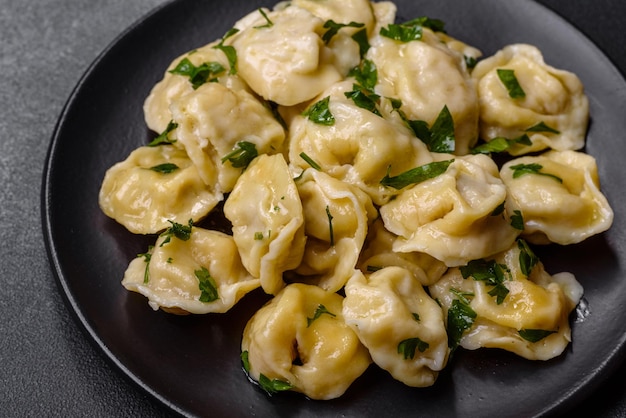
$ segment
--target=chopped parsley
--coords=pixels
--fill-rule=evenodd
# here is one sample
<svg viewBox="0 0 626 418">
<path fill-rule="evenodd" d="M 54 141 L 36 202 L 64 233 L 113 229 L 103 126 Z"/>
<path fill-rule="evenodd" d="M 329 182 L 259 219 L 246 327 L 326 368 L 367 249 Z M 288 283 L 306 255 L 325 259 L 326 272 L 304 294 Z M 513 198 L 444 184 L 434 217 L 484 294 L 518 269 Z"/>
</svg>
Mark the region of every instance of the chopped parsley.
<svg viewBox="0 0 626 418">
<path fill-rule="evenodd" d="M 209 303 L 207 302 L 213 302 L 219 298 L 218 293 L 217 285 L 215 281 L 211 276 L 207 268 L 201 266 L 201 269 L 193 271 L 199 282 L 199 287 L 201 294 L 198 301 Z"/>
<path fill-rule="evenodd" d="M 239 29 L 231 28 L 222 38 L 219 44 L 212 47 L 215 49 L 219 49 L 224 53 L 228 60 L 230 68 L 229 73 L 231 75 L 237 74 L 237 54 L 235 48 L 232 46 L 224 45 L 224 42 L 230 37 L 234 35 L 239 32 Z"/>
<path fill-rule="evenodd" d="M 514 139 L 510 139 L 503 137 L 496 137 L 485 143 L 475 147 L 471 151 L 472 154 L 483 154 L 498 153 L 507 151 L 513 146 L 517 144 L 530 146 L 533 144 L 527 134 L 524 134 Z"/>
<path fill-rule="evenodd" d="M 246 373 L 248 373 L 250 372 L 249 353 L 247 350 L 245 350 L 241 352 L 240 356 L 242 363 L 242 365 Z"/>
<path fill-rule="evenodd" d="M 159 236 L 166 237 L 160 246 L 162 246 L 170 242 L 172 236 L 173 236 L 183 241 L 186 241 L 190 239 L 193 224 L 193 220 L 189 218 L 188 225 L 183 225 L 170 220 L 167 221 L 173 225 L 166 230 Z"/>
<path fill-rule="evenodd" d="M 334 36 L 338 33 L 341 28 L 348 27 L 361 28 L 365 26 L 363 23 L 359 23 L 353 21 L 347 24 L 338 23 L 332 20 L 328 20 L 324 23 L 323 28 L 327 29 L 325 33 L 323 34 L 322 39 L 325 44 L 328 44 Z"/>
<path fill-rule="evenodd" d="M 464 54 L 464 59 L 466 66 L 468 70 L 472 70 L 476 65 L 478 62 L 477 58 L 471 56 L 465 55 Z"/>
<path fill-rule="evenodd" d="M 392 105 L 392 109 L 398 113 L 402 119 L 418 138 L 427 145 L 429 151 L 433 152 L 450 153 L 455 151 L 455 143 L 454 122 L 451 113 L 445 104 L 431 127 L 429 127 L 427 122 L 422 120 L 409 120 L 405 113 L 401 110 L 402 102 L 398 99 L 390 99 Z"/>
<path fill-rule="evenodd" d="M 348 74 L 348 77 L 354 77 L 357 83 L 358 84 L 367 90 L 373 92 L 374 89 L 377 83 L 377 68 L 373 61 L 366 59 L 361 61 L 359 65 L 351 69 Z"/>
<path fill-rule="evenodd" d="M 330 212 L 329 206 L 327 205 L 325 210 L 328 218 L 329 228 L 329 239 L 330 245 L 331 247 L 335 245 L 334 239 L 333 222 L 332 224 L 333 217 Z"/>
<path fill-rule="evenodd" d="M 330 96 L 326 96 L 306 109 L 302 114 L 304 116 L 314 123 L 326 126 L 330 126 L 334 125 L 335 121 L 334 117 L 330 111 L 329 106 Z"/>
<path fill-rule="evenodd" d="M 262 389 L 270 395 L 277 393 L 281 391 L 287 391 L 293 389 L 293 386 L 288 382 L 278 379 L 271 379 L 261 373 L 259 379 L 259 384 Z"/>
<path fill-rule="evenodd" d="M 420 17 L 400 24 L 390 24 L 386 27 L 381 28 L 380 35 L 398 41 L 406 43 L 411 41 L 422 40 L 423 28 L 427 28 L 437 32 L 445 32 L 444 27 L 444 22 L 438 19 L 434 19 L 427 17 Z"/>
<path fill-rule="evenodd" d="M 309 156 L 304 152 L 302 152 L 298 155 L 313 168 L 316 170 L 321 171 L 321 166 Z"/>
<path fill-rule="evenodd" d="M 163 145 L 167 145 L 175 143 L 177 139 L 170 139 L 169 134 L 178 127 L 178 124 L 172 120 L 168 124 L 165 130 L 161 133 L 149 143 L 148 142 L 147 146 L 152 147 Z"/>
<path fill-rule="evenodd" d="M 496 304 L 501 304 L 509 292 L 504 283 L 507 277 L 506 277 L 505 273 L 510 272 L 505 264 L 500 264 L 493 260 L 478 259 L 470 261 L 467 265 L 460 267 L 460 271 L 464 279 L 471 278 L 477 281 L 483 281 L 487 285 L 492 286 L 488 293 L 491 296 L 496 296 Z"/>
<path fill-rule="evenodd" d="M 561 132 L 549 126 L 542 121 L 537 124 L 525 130 L 525 132 L 546 132 L 551 133 L 558 134 Z"/>
<path fill-rule="evenodd" d="M 525 229 L 523 216 L 520 210 L 514 210 L 512 215 L 511 216 L 511 221 L 510 223 L 512 227 L 518 230 L 522 231 Z"/>
<path fill-rule="evenodd" d="M 266 22 L 266 24 L 253 27 L 256 29 L 260 29 L 272 27 L 274 25 L 265 12 L 262 8 L 259 8 L 258 10 L 265 20 Z"/>
<path fill-rule="evenodd" d="M 149 170 L 156 171 L 154 172 L 165 174 L 169 174 L 179 169 L 179 168 L 176 164 L 170 163 L 164 163 L 154 166 L 150 167 Z"/>
<path fill-rule="evenodd" d="M 387 173 L 380 183 L 385 186 L 394 188 L 398 190 L 412 184 L 416 184 L 432 178 L 436 177 L 445 172 L 454 159 L 430 163 L 414 168 L 392 177 L 389 176 L 389 168 Z"/>
<path fill-rule="evenodd" d="M 154 246 L 150 245 L 147 252 L 139 254 L 137 254 L 137 257 L 143 257 L 145 262 L 144 278 L 143 283 L 145 284 L 149 282 L 149 267 Z"/>
<path fill-rule="evenodd" d="M 563 183 L 563 180 L 559 177 L 553 174 L 546 173 L 539 171 L 544 167 L 540 164 L 536 163 L 529 164 L 519 164 L 508 167 L 514 171 L 513 178 L 517 178 L 523 175 L 528 174 L 534 174 L 541 175 L 553 178 L 560 183 Z"/>
<path fill-rule="evenodd" d="M 523 329 L 518 331 L 518 334 L 524 339 L 532 343 L 535 343 L 548 336 L 556 332 L 551 330 L 533 329 Z"/>
<path fill-rule="evenodd" d="M 397 350 L 398 354 L 402 354 L 404 359 L 413 359 L 415 355 L 416 349 L 422 352 L 429 348 L 429 344 L 417 337 L 406 339 L 398 343 Z"/>
<path fill-rule="evenodd" d="M 539 259 L 524 240 L 521 239 L 517 241 L 518 247 L 520 249 L 519 260 L 520 268 L 523 274 L 528 277 L 535 265 L 539 264 Z"/>
<path fill-rule="evenodd" d="M 234 168 L 247 168 L 250 163 L 258 156 L 258 152 L 255 144 L 247 141 L 240 141 L 232 151 L 226 155 L 221 159 L 222 165 L 228 160 Z"/>
<path fill-rule="evenodd" d="M 371 90 L 359 84 L 353 84 L 353 91 L 345 92 L 344 94 L 347 98 L 352 100 L 358 107 L 365 109 L 379 116 L 382 116 L 377 108 L 377 104 L 380 98 L 380 96 L 375 93 Z"/>
<path fill-rule="evenodd" d="M 352 35 L 352 39 L 357 43 L 359 47 L 360 57 L 363 58 L 368 51 L 370 47 L 369 40 L 367 32 L 367 28 L 363 28 Z"/>
<path fill-rule="evenodd" d="M 324 314 L 330 315 L 332 317 L 336 317 L 336 315 L 329 311 L 327 309 L 324 305 L 320 304 L 319 304 L 314 313 L 313 317 L 307 317 L 307 327 L 309 327 L 313 321 L 314 321 Z"/>
<path fill-rule="evenodd" d="M 183 76 L 187 76 L 192 85 L 193 89 L 196 89 L 208 81 L 216 81 L 218 75 L 222 74 L 226 69 L 218 62 L 206 62 L 196 67 L 189 59 L 185 57 L 179 62 L 175 68 L 169 71 L 170 73 Z"/>
<path fill-rule="evenodd" d="M 453 351 L 457 348 L 464 332 L 471 328 L 477 316 L 476 312 L 470 307 L 469 302 L 464 296 L 463 298 L 453 300 L 447 314 L 448 347 Z"/>
<path fill-rule="evenodd" d="M 510 98 L 516 99 L 525 97 L 525 93 L 523 89 L 519 83 L 515 75 L 514 70 L 508 69 L 497 69 L 497 74 L 500 80 L 507 90 Z"/>
<path fill-rule="evenodd" d="M 255 232 L 254 236 L 254 240 L 263 240 L 264 238 L 264 233 L 262 232 Z"/>
</svg>

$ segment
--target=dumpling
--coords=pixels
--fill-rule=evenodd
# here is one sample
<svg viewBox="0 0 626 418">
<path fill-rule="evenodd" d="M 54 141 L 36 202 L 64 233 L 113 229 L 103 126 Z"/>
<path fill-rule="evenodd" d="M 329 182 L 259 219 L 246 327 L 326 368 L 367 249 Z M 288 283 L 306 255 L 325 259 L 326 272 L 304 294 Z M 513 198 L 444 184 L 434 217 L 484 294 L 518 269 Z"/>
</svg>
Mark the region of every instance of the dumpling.
<svg viewBox="0 0 626 418">
<path fill-rule="evenodd" d="M 187 314 L 223 313 L 230 309 L 245 295 L 260 286 L 260 281 L 249 274 L 243 266 L 236 246 L 232 237 L 223 233 L 204 229 L 193 226 L 172 223 L 173 231 L 168 230 L 158 238 L 155 244 L 150 250 L 131 261 L 124 275 L 122 284 L 127 290 L 137 292 L 148 298 L 148 304 L 155 310 L 160 308 L 165 311 L 178 314 Z"/>
<path fill-rule="evenodd" d="M 295 181 L 303 207 L 305 232 L 307 240 L 302 262 L 294 271 L 298 276 L 290 279 L 317 285 L 328 291 L 339 291 L 352 275 L 368 231 L 368 224 L 378 216 L 369 196 L 356 187 L 338 180 L 320 171 L 309 168 Z"/>
<path fill-rule="evenodd" d="M 485 257 L 504 250 L 512 244 L 520 231 L 512 226 L 509 218 L 498 214 L 497 210 L 506 200 L 506 187 L 499 178 L 497 165 L 486 155 L 469 155 L 456 158 L 443 174 L 404 189 L 398 197 L 380 208 L 380 213 L 386 228 L 398 236 L 393 246 L 393 251 L 404 252 L 424 252 L 442 261 L 448 266 L 462 265 L 473 259 Z"/>
<path fill-rule="evenodd" d="M 303 208 L 298 191 L 282 154 L 270 155 L 260 155 L 251 163 L 239 179 L 224 205 L 224 214 L 232 224 L 233 236 L 245 266 L 254 277 L 260 278 L 263 290 L 269 294 L 275 294 L 284 287 L 282 272 L 295 268 L 301 263 L 305 245 Z"/>
<path fill-rule="evenodd" d="M 422 285 L 408 270 L 398 267 L 387 267 L 365 276 L 358 270 L 345 286 L 346 297 L 343 302 L 343 314 L 346 322 L 354 331 L 369 351 L 373 360 L 377 365 L 386 370 L 397 380 L 414 387 L 425 387 L 433 385 L 439 373 L 447 363 L 449 352 L 447 334 L 441 307 L 427 294 Z"/>
<path fill-rule="evenodd" d="M 205 82 L 217 82 L 230 89 L 237 90 L 249 90 L 244 81 L 235 74 L 230 74 L 229 62 L 223 52 L 214 48 L 219 42 L 215 41 L 186 53 L 174 59 L 168 67 L 163 77 L 152 89 L 144 102 L 143 110 L 146 123 L 151 130 L 160 133 L 166 129 L 172 118 L 170 105 L 181 97 L 192 92 Z"/>
<path fill-rule="evenodd" d="M 190 219 L 197 221 L 206 216 L 224 197 L 221 193 L 203 182 L 196 168 L 184 151 L 168 144 L 154 147 L 143 146 L 135 150 L 123 161 L 116 164 L 106 171 L 99 193 L 99 205 L 104 213 L 126 227 L 129 231 L 139 234 L 151 234 L 160 232 L 169 226 L 168 220 L 183 223 Z"/>
<path fill-rule="evenodd" d="M 508 150 L 511 155 L 519 155 L 548 148 L 559 150 L 576 150 L 583 147 L 589 118 L 588 100 L 580 80 L 574 73 L 552 67 L 546 64 L 540 50 L 534 46 L 523 44 L 515 44 L 505 47 L 494 55 L 479 62 L 472 72 L 472 77 L 476 80 L 480 104 L 480 134 L 484 140 L 489 141 L 497 137 L 515 139 L 527 133 L 533 145 L 516 144 Z M 503 82 L 500 77 L 516 80 L 522 91 L 519 97 L 511 98 L 507 85 L 515 85 L 514 81 Z M 498 75 L 498 70 L 505 70 L 509 75 Z"/>
<path fill-rule="evenodd" d="M 571 340 L 571 333 L 568 317 L 583 295 L 583 289 L 572 274 L 566 272 L 550 275 L 525 242 L 520 240 L 509 249 L 491 258 L 472 261 L 465 266 L 451 269 L 435 284 L 429 287 L 430 295 L 440 302 L 444 309 L 452 347 L 460 346 L 472 350 L 482 347 L 500 348 L 532 360 L 547 360 L 560 355 Z"/>
<path fill-rule="evenodd" d="M 614 215 L 613 211 L 605 197 L 600 190 L 596 161 L 592 156 L 581 152 L 571 151 L 550 151 L 541 155 L 521 157 L 510 161 L 503 165 L 500 175 L 508 190 L 508 201 L 507 210 L 519 210 L 524 219 L 524 229 L 521 235 L 531 242 L 541 244 L 552 242 L 564 245 L 578 243 L 593 235 L 603 232 L 610 228 Z"/>
<path fill-rule="evenodd" d="M 252 146 L 257 154 L 274 154 L 281 149 L 285 136 L 284 128 L 275 118 L 271 111 L 256 98 L 245 90 L 233 90 L 219 83 L 206 83 L 194 91 L 183 96 L 171 104 L 172 119 L 179 125 L 176 131 L 178 142 L 183 146 L 198 169 L 202 178 L 206 184 L 213 185 L 219 190 L 225 193 L 230 192 L 242 171 L 242 167 L 236 166 L 224 159 L 234 152 L 247 151 L 242 145 L 242 143 Z"/>
<path fill-rule="evenodd" d="M 443 262 L 423 252 L 399 252 L 393 251 L 393 244 L 398 237 L 385 228 L 381 218 L 377 218 L 369 228 L 367 238 L 359 259 L 358 268 L 365 274 L 371 273 L 385 267 L 395 266 L 404 268 L 409 271 L 419 280 L 422 285 L 427 286 L 435 283 L 445 273 L 448 268 Z"/>
<path fill-rule="evenodd" d="M 454 154 L 465 155 L 478 139 L 479 106 L 476 88 L 465 66 L 463 55 L 451 49 L 436 35 L 429 29 L 423 28 L 422 39 L 418 41 L 402 42 L 379 35 L 372 38 L 371 45 L 366 57 L 374 63 L 378 72 L 378 83 L 375 91 L 382 97 L 398 99 L 403 103 L 400 109 L 408 119 L 424 121 L 431 127 L 445 107 L 450 113 L 454 126 Z"/>
<path fill-rule="evenodd" d="M 342 395 L 347 389 L 371 364 L 371 358 L 366 348 L 362 345 L 357 336 L 345 323 L 342 314 L 342 297 L 336 293 L 328 292 L 316 286 L 301 284 L 290 284 L 254 314 L 245 327 L 241 346 L 244 365 L 249 376 L 260 384 L 262 388 L 271 393 L 277 386 L 284 390 L 290 390 L 302 393 L 311 399 L 322 400 L 333 399 Z"/>
<path fill-rule="evenodd" d="M 315 0 L 292 0 L 291 4 L 307 10 L 325 21 L 333 20 L 337 24 L 348 24 L 352 22 L 362 24 L 364 28 L 352 27 L 346 27 L 341 29 L 351 36 L 357 31 L 364 29 L 371 35 L 375 22 L 372 6 L 369 0 L 329 0 L 322 2 Z"/>
<path fill-rule="evenodd" d="M 319 96 L 320 101 L 328 96 L 328 108 L 334 119 L 334 123 L 329 125 L 319 124 L 300 114 L 289 120 L 289 131 L 288 135 L 290 164 L 296 168 L 304 169 L 311 166 L 301 155 L 306 155 L 321 167 L 322 171 L 340 180 L 355 185 L 366 192 L 376 204 L 380 205 L 389 200 L 395 193 L 379 183 L 389 173 L 394 175 L 426 163 L 432 162 L 432 157 L 426 146 L 404 127 L 385 119 L 369 110 L 358 106 L 344 94 L 353 90 L 353 82 L 349 80 L 334 85 Z"/>
<path fill-rule="evenodd" d="M 232 46 L 236 49 L 238 73 L 257 94 L 267 100 L 285 106 L 292 106 L 312 99 L 329 86 L 345 77 L 349 70 L 360 62 L 359 45 L 341 30 L 326 44 L 322 39 L 325 32 L 324 21 L 307 10 L 292 4 L 285 8 L 266 12 L 264 17 L 259 11 L 255 12 L 258 17 L 253 25 L 242 30 L 232 38 Z"/>
</svg>

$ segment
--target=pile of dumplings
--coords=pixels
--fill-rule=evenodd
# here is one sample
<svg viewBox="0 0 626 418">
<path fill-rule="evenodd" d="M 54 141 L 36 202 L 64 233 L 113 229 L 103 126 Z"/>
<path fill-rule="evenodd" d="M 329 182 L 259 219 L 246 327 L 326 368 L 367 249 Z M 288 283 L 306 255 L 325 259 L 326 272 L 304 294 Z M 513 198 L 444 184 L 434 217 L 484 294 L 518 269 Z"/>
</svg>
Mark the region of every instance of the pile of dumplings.
<svg viewBox="0 0 626 418">
<path fill-rule="evenodd" d="M 130 262 L 122 281 L 124 288 L 145 295 L 151 307 L 176 314 L 222 313 L 230 309 L 248 293 L 260 288 L 272 298 L 252 316 L 242 333 L 241 356 L 245 372 L 269 393 L 291 389 L 315 400 L 339 397 L 373 363 L 410 387 L 432 386 L 456 349 L 500 348 L 532 360 L 546 360 L 561 354 L 571 339 L 568 317 L 583 295 L 582 287 L 571 272 L 547 273 L 531 246 L 576 244 L 611 227 L 613 210 L 601 192 L 595 159 L 583 152 L 588 121 L 588 101 L 577 75 L 547 65 L 536 46 L 512 44 L 484 59 L 479 50 L 447 35 L 440 20 L 423 18 L 397 24 L 394 3 L 363 0 L 294 0 L 251 11 L 220 39 L 175 58 L 144 103 L 146 125 L 159 136 L 107 170 L 98 198 L 102 211 L 135 234 L 155 234 L 156 243 Z M 201 227 L 203 219 L 218 209 L 232 225 L 232 234 Z M 507 156 L 497 165 L 495 154 Z"/>
</svg>

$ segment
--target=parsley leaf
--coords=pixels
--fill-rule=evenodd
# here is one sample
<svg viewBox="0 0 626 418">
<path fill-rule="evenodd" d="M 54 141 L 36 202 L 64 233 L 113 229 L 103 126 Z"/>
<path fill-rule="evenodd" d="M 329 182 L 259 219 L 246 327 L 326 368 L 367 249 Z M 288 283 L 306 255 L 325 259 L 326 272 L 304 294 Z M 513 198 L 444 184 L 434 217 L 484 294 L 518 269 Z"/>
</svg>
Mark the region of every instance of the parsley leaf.
<svg viewBox="0 0 626 418">
<path fill-rule="evenodd" d="M 547 132 L 551 133 L 558 134 L 561 132 L 547 125 L 542 121 L 537 124 L 525 130 L 525 132 Z"/>
<path fill-rule="evenodd" d="M 321 166 L 309 156 L 304 152 L 301 152 L 299 155 L 303 160 L 307 162 L 310 166 L 316 170 L 321 171 Z"/>
<path fill-rule="evenodd" d="M 149 267 L 154 246 L 150 245 L 147 252 L 139 254 L 137 254 L 137 257 L 143 257 L 146 264 L 144 274 L 144 278 L 143 283 L 145 284 L 149 282 Z"/>
<path fill-rule="evenodd" d="M 231 75 L 237 74 L 237 54 L 235 48 L 231 46 L 224 45 L 224 42 L 230 37 L 234 35 L 239 32 L 239 29 L 231 28 L 222 38 L 219 44 L 213 46 L 214 49 L 218 49 L 222 51 L 228 59 L 230 68 L 229 73 Z"/>
<path fill-rule="evenodd" d="M 347 98 L 352 100 L 358 107 L 368 110 L 377 115 L 381 117 L 381 115 L 377 108 L 377 103 L 380 97 L 372 91 L 358 84 L 353 84 L 353 91 L 345 92 L 344 94 Z"/>
<path fill-rule="evenodd" d="M 514 210 L 512 215 L 511 216 L 511 221 L 510 223 L 512 227 L 518 230 L 522 231 L 525 229 L 523 216 L 520 210 Z"/>
<path fill-rule="evenodd" d="M 320 304 L 319 304 L 314 313 L 313 317 L 307 317 L 307 327 L 309 327 L 313 321 L 314 321 L 320 317 L 321 315 L 326 314 L 330 315 L 332 317 L 336 317 L 336 315 L 329 311 L 327 309 L 324 305 Z"/>
<path fill-rule="evenodd" d="M 335 244 L 334 239 L 333 222 L 332 224 L 333 217 L 330 212 L 329 206 L 327 204 L 326 209 L 326 213 L 328 218 L 329 228 L 329 234 L 330 244 L 331 248 Z"/>
<path fill-rule="evenodd" d="M 457 348 L 464 332 L 471 328 L 477 316 L 476 312 L 470 307 L 467 300 L 454 299 L 448 311 L 447 316 L 448 347 L 453 351 Z"/>
<path fill-rule="evenodd" d="M 242 363 L 242 365 L 246 373 L 248 373 L 250 372 L 249 353 L 247 350 L 245 350 L 241 352 L 240 356 Z"/>
<path fill-rule="evenodd" d="M 430 29 L 434 32 L 441 32 L 445 33 L 444 28 L 445 24 L 442 20 L 438 19 L 430 18 L 426 16 L 422 16 L 411 20 L 402 25 L 418 25 L 424 28 Z"/>
<path fill-rule="evenodd" d="M 515 99 L 518 98 L 525 98 L 525 93 L 518 81 L 514 73 L 514 70 L 508 69 L 497 69 L 497 74 L 499 78 L 507 90 L 510 97 Z"/>
<path fill-rule="evenodd" d="M 422 352 L 429 348 L 429 344 L 417 337 L 406 339 L 398 343 L 397 350 L 398 354 L 402 354 L 404 359 L 414 359 L 416 349 Z"/>
<path fill-rule="evenodd" d="M 259 8 L 258 10 L 262 16 L 263 16 L 266 21 L 266 24 L 257 26 L 254 26 L 254 29 L 259 29 L 268 28 L 273 26 L 273 23 L 269 18 L 265 12 L 262 8 Z"/>
<path fill-rule="evenodd" d="M 546 337 L 551 334 L 555 333 L 556 331 L 536 329 L 523 329 L 518 331 L 518 334 L 524 339 L 532 343 L 535 343 Z"/>
<path fill-rule="evenodd" d="M 468 70 L 472 70 L 476 65 L 478 62 L 477 58 L 471 56 L 465 55 L 464 54 L 464 59 L 466 66 Z"/>
<path fill-rule="evenodd" d="M 177 139 L 169 139 L 168 137 L 170 132 L 171 132 L 178 127 L 178 123 L 177 123 L 172 120 L 168 124 L 165 130 L 161 133 L 149 143 L 146 145 L 150 147 L 154 147 L 160 145 L 166 145 L 175 143 Z"/>
<path fill-rule="evenodd" d="M 383 186 L 392 187 L 398 190 L 412 184 L 416 184 L 435 177 L 445 172 L 454 159 L 429 163 L 406 171 L 396 176 L 390 177 L 388 172 L 380 182 Z"/>
<path fill-rule="evenodd" d="M 176 164 L 170 163 L 164 163 L 154 166 L 150 167 L 149 170 L 156 171 L 154 172 L 165 174 L 169 174 L 179 169 L 179 168 Z"/>
<path fill-rule="evenodd" d="M 539 261 L 539 259 L 524 240 L 521 239 L 517 241 L 518 247 L 520 249 L 519 260 L 520 268 L 523 274 L 528 277 L 534 267 Z"/>
<path fill-rule="evenodd" d="M 390 98 L 393 111 L 397 111 L 401 118 L 413 132 L 417 138 L 427 145 L 429 151 L 433 152 L 450 153 L 455 151 L 455 143 L 454 122 L 451 113 L 445 104 L 431 128 L 427 122 L 422 120 L 409 120 L 405 113 L 400 109 L 402 105 L 401 100 Z"/>
<path fill-rule="evenodd" d="M 193 271 L 199 282 L 199 288 L 201 292 L 199 299 L 199 301 L 204 302 L 213 302 L 219 298 L 218 293 L 217 285 L 215 281 L 211 276 L 207 268 L 201 266 L 201 269 Z"/>
<path fill-rule="evenodd" d="M 270 395 L 274 394 L 281 391 L 287 391 L 293 388 L 293 386 L 289 382 L 283 381 L 279 379 L 269 379 L 268 377 L 261 373 L 259 379 L 259 385 L 264 391 Z"/>
<path fill-rule="evenodd" d="M 502 152 L 507 151 L 513 146 L 517 144 L 526 145 L 530 146 L 532 143 L 528 135 L 524 134 L 514 139 L 510 139 L 503 137 L 496 137 L 485 143 L 475 147 L 471 151 L 472 154 L 483 154 L 498 153 Z"/>
<path fill-rule="evenodd" d="M 302 114 L 304 116 L 314 123 L 326 126 L 330 126 L 334 125 L 335 121 L 334 117 L 330 111 L 329 106 L 330 96 L 326 96 L 326 97 L 315 103 L 306 109 Z"/>
<path fill-rule="evenodd" d="M 219 62 L 206 62 L 196 67 L 189 59 L 185 57 L 179 62 L 175 68 L 169 71 L 170 73 L 183 76 L 188 76 L 194 90 L 196 89 L 208 81 L 215 81 L 217 76 L 225 71 L 224 67 Z"/>
<path fill-rule="evenodd" d="M 519 164 L 508 167 L 514 171 L 513 178 L 517 178 L 523 175 L 528 174 L 535 174 L 542 175 L 550 177 L 554 179 L 560 183 L 563 183 L 563 180 L 559 177 L 552 174 L 546 173 L 539 171 L 544 167 L 537 163 L 532 163 L 530 164 Z"/>
<path fill-rule="evenodd" d="M 348 77 L 354 77 L 358 84 L 367 90 L 373 92 L 375 87 L 377 83 L 377 68 L 373 61 L 366 59 L 361 61 L 359 65 L 351 69 L 348 74 Z"/>
<path fill-rule="evenodd" d="M 479 259 L 470 261 L 467 265 L 460 267 L 460 271 L 464 279 L 471 277 L 477 281 L 484 281 L 487 285 L 492 286 L 488 293 L 491 296 L 496 296 L 496 304 L 501 304 L 510 291 L 503 284 L 506 278 L 505 273 L 508 269 L 506 266 L 498 263 L 494 260 L 489 260 Z"/>
<path fill-rule="evenodd" d="M 162 246 L 171 241 L 171 237 L 174 236 L 182 241 L 186 241 L 190 239 L 191 231 L 192 233 L 193 220 L 189 219 L 187 226 L 168 220 L 172 225 L 172 226 L 165 230 L 160 236 L 166 238 L 160 246 Z"/>
<path fill-rule="evenodd" d="M 258 155 L 258 152 L 255 144 L 247 141 L 241 141 L 237 143 L 237 144 L 235 149 L 223 157 L 220 162 L 224 163 L 229 160 L 233 168 L 241 168 L 245 169 Z"/>
<path fill-rule="evenodd" d="M 347 24 L 337 23 L 331 19 L 326 21 L 323 26 L 327 31 L 323 34 L 322 39 L 325 44 L 328 44 L 333 37 L 338 33 L 341 28 L 348 27 L 361 28 L 365 26 L 363 23 L 358 23 L 353 21 Z"/>
<path fill-rule="evenodd" d="M 422 39 L 423 32 L 422 28 L 427 28 L 436 31 L 444 32 L 444 22 L 440 20 L 426 17 L 420 17 L 401 24 L 390 24 L 385 28 L 381 28 L 380 35 L 395 40 L 402 42 L 408 42 Z"/>
<path fill-rule="evenodd" d="M 359 47 L 360 57 L 363 58 L 368 51 L 370 47 L 369 40 L 366 27 L 352 34 L 352 39 L 357 43 Z"/>
</svg>

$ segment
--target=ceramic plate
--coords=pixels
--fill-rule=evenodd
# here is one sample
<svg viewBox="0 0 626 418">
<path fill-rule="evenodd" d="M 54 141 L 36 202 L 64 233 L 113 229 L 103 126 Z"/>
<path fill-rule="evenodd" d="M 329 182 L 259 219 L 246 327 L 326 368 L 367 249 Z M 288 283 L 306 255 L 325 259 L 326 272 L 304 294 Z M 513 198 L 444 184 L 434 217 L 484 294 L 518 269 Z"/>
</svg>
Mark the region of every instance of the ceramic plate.
<svg viewBox="0 0 626 418">
<path fill-rule="evenodd" d="M 98 206 L 98 192 L 105 170 L 151 138 L 142 115 L 142 104 L 152 86 L 161 78 L 167 65 L 180 54 L 221 37 L 238 18 L 260 6 L 257 2 L 240 0 L 216 0 L 209 2 L 181 0 L 165 4 L 127 30 L 91 66 L 69 99 L 53 135 L 45 171 L 42 212 L 51 263 L 69 307 L 99 349 L 127 376 L 171 409 L 187 415 L 242 416 L 422 416 L 525 417 L 566 410 L 585 397 L 622 361 L 625 353 L 626 321 L 614 320 L 624 313 L 626 297 L 624 205 L 625 175 L 622 156 L 626 155 L 626 119 L 618 111 L 626 100 L 626 82 L 599 49 L 560 17 L 531 1 L 504 2 L 499 0 L 397 1 L 401 21 L 424 15 L 444 20 L 449 34 L 481 49 L 486 57 L 509 43 L 524 42 L 539 46 L 549 64 L 575 72 L 582 79 L 589 97 L 592 117 L 586 151 L 597 158 L 603 190 L 617 214 L 611 231 L 570 247 L 547 247 L 537 251 L 549 272 L 573 271 L 585 289 L 586 315 L 573 315 L 573 342 L 562 356 L 548 362 L 531 362 L 502 351 L 485 349 L 472 352 L 460 350 L 432 388 L 410 388 L 392 379 L 389 375 L 373 366 L 337 401 L 309 401 L 294 393 L 270 397 L 246 379 L 239 360 L 241 332 L 250 315 L 267 299 L 259 291 L 248 295 L 228 314 L 178 317 L 150 309 L 145 298 L 128 292 L 119 284 L 129 261 L 153 243 L 154 237 L 135 236 L 102 214 Z"/>
</svg>

